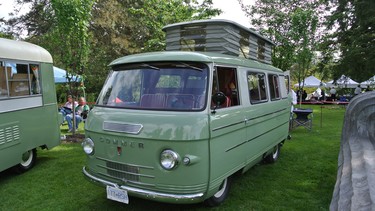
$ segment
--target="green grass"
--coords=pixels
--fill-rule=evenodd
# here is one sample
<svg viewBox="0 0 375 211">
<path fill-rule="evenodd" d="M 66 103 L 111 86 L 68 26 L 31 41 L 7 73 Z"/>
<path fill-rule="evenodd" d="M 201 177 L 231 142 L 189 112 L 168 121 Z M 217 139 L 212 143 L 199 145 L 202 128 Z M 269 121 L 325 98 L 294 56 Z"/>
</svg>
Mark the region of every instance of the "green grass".
<svg viewBox="0 0 375 211">
<path fill-rule="evenodd" d="M 337 161 L 345 109 L 331 106 L 323 108 L 323 120 L 321 126 L 321 106 L 306 106 L 314 109 L 313 130 L 310 132 L 301 127 L 292 130 L 292 140 L 285 142 L 279 159 L 276 163 L 268 165 L 258 164 L 243 175 L 235 177 L 229 197 L 225 203 L 211 210 L 324 210 L 328 209 L 337 175 Z M 38 150 L 38 156 L 37 165 L 30 171 L 21 175 L 17 175 L 8 170 L 0 173 L 0 210 L 121 210 L 203 210 L 208 209 L 203 204 L 181 205 L 165 204 L 131 197 L 129 206 L 106 199 L 105 188 L 97 186 L 85 180 L 81 172 L 85 162 L 85 156 L 79 143 L 64 143 L 50 151 Z M 67 132 L 66 125 L 62 125 L 62 134 Z M 80 132 L 84 131 L 82 123 Z"/>
<path fill-rule="evenodd" d="M 66 120 L 63 125 L 60 127 L 61 131 L 61 135 L 70 135 L 73 133 L 69 133 L 68 130 L 68 126 L 66 122 Z M 84 134 L 84 123 L 80 123 L 78 129 L 77 133 L 80 134 Z"/>
</svg>

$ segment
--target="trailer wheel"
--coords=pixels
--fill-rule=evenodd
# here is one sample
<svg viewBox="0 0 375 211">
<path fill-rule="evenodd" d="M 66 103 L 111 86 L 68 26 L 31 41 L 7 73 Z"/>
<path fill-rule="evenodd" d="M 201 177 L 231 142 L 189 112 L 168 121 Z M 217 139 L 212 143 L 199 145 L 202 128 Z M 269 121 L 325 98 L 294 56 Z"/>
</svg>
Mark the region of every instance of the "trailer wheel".
<svg viewBox="0 0 375 211">
<path fill-rule="evenodd" d="M 227 197 L 228 197 L 231 185 L 231 178 L 229 177 L 224 180 L 219 189 L 215 194 L 206 200 L 205 199 L 205 204 L 212 207 L 217 206 L 224 202 Z"/>
<path fill-rule="evenodd" d="M 20 163 L 14 167 L 14 170 L 18 173 L 22 173 L 30 169 L 34 166 L 36 159 L 37 156 L 36 149 L 33 149 L 26 152 L 22 155 L 22 159 L 21 163 Z"/>
<path fill-rule="evenodd" d="M 272 163 L 276 162 L 279 157 L 280 153 L 280 146 L 282 145 L 278 144 L 274 147 L 274 148 L 271 154 L 267 155 L 264 159 L 264 162 L 268 163 Z"/>
</svg>

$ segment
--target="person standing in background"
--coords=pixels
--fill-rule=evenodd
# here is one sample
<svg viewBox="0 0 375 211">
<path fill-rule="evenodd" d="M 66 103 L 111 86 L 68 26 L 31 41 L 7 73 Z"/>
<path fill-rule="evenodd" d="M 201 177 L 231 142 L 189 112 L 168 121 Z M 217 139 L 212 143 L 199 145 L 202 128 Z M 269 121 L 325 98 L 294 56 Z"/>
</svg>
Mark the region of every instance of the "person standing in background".
<svg viewBox="0 0 375 211">
<path fill-rule="evenodd" d="M 325 93 L 324 89 L 321 89 L 321 96 L 320 100 L 323 101 L 325 101 Z"/>
<path fill-rule="evenodd" d="M 361 91 L 360 85 L 358 85 L 355 90 L 354 93 L 356 95 L 360 94 L 362 90 Z"/>
<path fill-rule="evenodd" d="M 337 100 L 336 99 L 336 92 L 337 92 L 335 88 L 333 87 L 330 89 L 331 99 L 333 101 Z"/>
</svg>

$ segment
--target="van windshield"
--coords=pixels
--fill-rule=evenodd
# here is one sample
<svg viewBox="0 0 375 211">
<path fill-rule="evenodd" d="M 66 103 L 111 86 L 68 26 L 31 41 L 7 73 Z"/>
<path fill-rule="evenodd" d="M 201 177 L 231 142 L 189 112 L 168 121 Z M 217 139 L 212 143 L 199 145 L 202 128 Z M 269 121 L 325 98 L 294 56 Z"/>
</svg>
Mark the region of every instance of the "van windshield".
<svg viewBox="0 0 375 211">
<path fill-rule="evenodd" d="M 102 106 L 137 109 L 170 110 L 192 111 L 204 109 L 206 104 L 208 69 L 207 65 L 202 63 L 186 62 L 159 62 L 157 63 L 140 63 L 115 66 L 109 75 L 105 84 L 97 101 L 97 105 Z"/>
</svg>

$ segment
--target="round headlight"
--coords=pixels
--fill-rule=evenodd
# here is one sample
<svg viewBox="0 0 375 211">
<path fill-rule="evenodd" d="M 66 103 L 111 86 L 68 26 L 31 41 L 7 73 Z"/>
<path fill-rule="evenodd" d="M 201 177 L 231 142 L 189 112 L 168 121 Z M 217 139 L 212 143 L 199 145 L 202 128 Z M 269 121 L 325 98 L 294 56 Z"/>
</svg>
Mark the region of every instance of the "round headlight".
<svg viewBox="0 0 375 211">
<path fill-rule="evenodd" d="M 160 158 L 160 162 L 162 167 L 167 170 L 170 170 L 177 166 L 178 162 L 178 155 L 177 153 L 173 151 L 168 149 L 169 150 L 164 150 L 161 154 Z"/>
<path fill-rule="evenodd" d="M 94 142 L 91 140 L 93 139 L 87 138 L 82 142 L 82 146 L 84 151 L 87 155 L 92 155 L 94 151 Z"/>
</svg>

